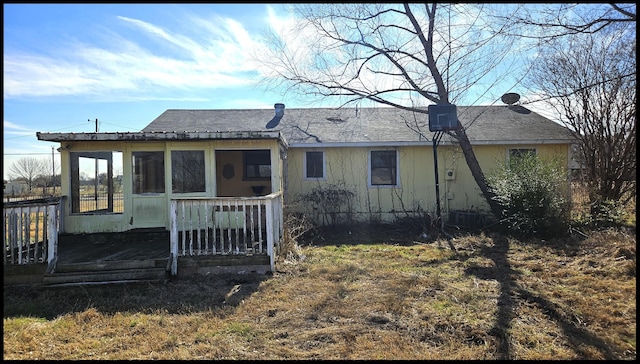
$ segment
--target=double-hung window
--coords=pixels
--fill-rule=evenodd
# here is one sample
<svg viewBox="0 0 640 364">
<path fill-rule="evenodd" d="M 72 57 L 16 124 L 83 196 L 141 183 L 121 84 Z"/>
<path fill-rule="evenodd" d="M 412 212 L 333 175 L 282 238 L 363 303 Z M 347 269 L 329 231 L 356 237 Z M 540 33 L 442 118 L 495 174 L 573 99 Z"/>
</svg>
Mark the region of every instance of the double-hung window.
<svg viewBox="0 0 640 364">
<path fill-rule="evenodd" d="M 320 151 L 306 151 L 304 157 L 304 179 L 313 180 L 318 180 L 325 179 L 325 167 L 324 152 Z"/>
<path fill-rule="evenodd" d="M 398 167 L 397 152 L 394 150 L 382 150 L 380 151 L 371 151 L 370 154 L 369 172 L 370 186 L 399 186 L 398 175 Z"/>
</svg>

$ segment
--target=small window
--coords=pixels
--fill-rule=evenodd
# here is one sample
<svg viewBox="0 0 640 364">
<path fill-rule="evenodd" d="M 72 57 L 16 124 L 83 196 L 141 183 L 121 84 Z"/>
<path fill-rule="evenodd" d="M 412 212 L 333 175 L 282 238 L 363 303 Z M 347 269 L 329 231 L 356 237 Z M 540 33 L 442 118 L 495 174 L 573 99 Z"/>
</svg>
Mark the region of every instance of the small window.
<svg viewBox="0 0 640 364">
<path fill-rule="evenodd" d="M 304 166 L 305 174 L 305 179 L 325 179 L 324 160 L 324 152 L 320 151 L 307 151 L 305 154 Z"/>
<path fill-rule="evenodd" d="M 267 180 L 271 178 L 271 171 L 270 150 L 258 150 L 254 151 L 245 151 L 243 155 L 244 159 L 244 179 L 249 180 Z"/>
<path fill-rule="evenodd" d="M 172 178 L 172 192 L 177 193 L 202 192 L 206 192 L 205 171 L 205 162 L 204 151 L 171 151 Z"/>
<path fill-rule="evenodd" d="M 133 182 L 133 194 L 154 193 L 165 193 L 164 162 L 164 152 L 159 151 L 157 152 L 132 152 Z"/>
<path fill-rule="evenodd" d="M 370 156 L 370 181 L 372 186 L 394 186 L 398 185 L 397 176 L 397 160 L 396 151 L 371 151 Z"/>
<path fill-rule="evenodd" d="M 530 156 L 535 156 L 536 154 L 536 150 L 534 149 L 530 149 L 523 148 L 519 149 L 509 149 L 509 163 L 510 163 L 518 158 L 520 158 Z"/>
</svg>

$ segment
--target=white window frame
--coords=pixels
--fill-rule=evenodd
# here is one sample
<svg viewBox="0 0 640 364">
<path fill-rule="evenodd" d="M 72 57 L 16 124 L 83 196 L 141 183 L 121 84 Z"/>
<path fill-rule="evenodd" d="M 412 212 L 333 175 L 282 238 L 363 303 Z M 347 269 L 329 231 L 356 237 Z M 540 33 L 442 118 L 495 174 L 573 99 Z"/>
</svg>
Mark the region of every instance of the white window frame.
<svg viewBox="0 0 640 364">
<path fill-rule="evenodd" d="M 326 156 L 325 151 L 317 150 L 308 150 L 304 152 L 303 161 L 303 180 L 311 180 L 315 181 L 322 180 L 326 180 Z M 308 152 L 317 153 L 321 153 L 322 159 L 322 176 L 320 177 L 308 177 L 307 174 L 307 153 L 310 153 Z"/>
</svg>

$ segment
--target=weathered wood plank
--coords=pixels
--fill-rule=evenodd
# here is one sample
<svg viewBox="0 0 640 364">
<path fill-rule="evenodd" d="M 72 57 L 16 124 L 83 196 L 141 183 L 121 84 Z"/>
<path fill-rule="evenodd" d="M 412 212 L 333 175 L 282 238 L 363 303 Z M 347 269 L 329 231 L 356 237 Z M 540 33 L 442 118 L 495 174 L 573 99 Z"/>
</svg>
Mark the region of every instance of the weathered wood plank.
<svg viewBox="0 0 640 364">
<path fill-rule="evenodd" d="M 89 272 L 77 272 L 57 273 L 49 275 L 44 275 L 43 279 L 43 283 L 47 285 L 54 284 L 69 283 L 92 282 L 101 282 L 125 280 L 159 279 L 165 278 L 165 268 L 153 268 L 151 269 L 132 269 L 116 270 Z"/>
</svg>

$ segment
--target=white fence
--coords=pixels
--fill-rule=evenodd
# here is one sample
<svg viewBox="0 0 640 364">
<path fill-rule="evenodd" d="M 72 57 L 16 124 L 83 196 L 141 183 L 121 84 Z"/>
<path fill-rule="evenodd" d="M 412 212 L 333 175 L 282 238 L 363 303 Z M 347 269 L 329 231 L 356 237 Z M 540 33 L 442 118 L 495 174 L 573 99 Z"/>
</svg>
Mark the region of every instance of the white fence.
<svg viewBox="0 0 640 364">
<path fill-rule="evenodd" d="M 252 197 L 228 197 L 208 198 L 172 199 L 170 212 L 171 268 L 171 275 L 177 275 L 177 256 L 218 255 L 243 255 L 266 254 L 270 257 L 271 271 L 275 269 L 275 254 L 283 233 L 283 209 L 282 192 L 276 192 L 266 196 Z"/>
<path fill-rule="evenodd" d="M 4 229 L 3 233 L 5 250 L 3 264 L 8 265 L 20 265 L 46 263 L 50 264 L 55 261 L 57 250 L 58 232 L 60 228 L 62 203 L 60 198 L 51 198 L 9 203 L 4 203 L 3 210 Z"/>
</svg>

